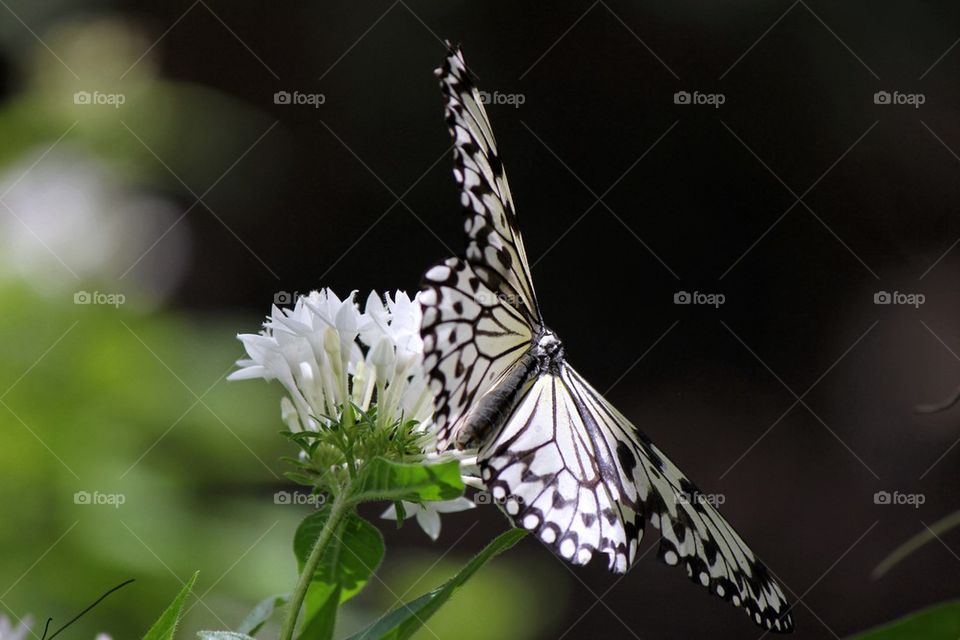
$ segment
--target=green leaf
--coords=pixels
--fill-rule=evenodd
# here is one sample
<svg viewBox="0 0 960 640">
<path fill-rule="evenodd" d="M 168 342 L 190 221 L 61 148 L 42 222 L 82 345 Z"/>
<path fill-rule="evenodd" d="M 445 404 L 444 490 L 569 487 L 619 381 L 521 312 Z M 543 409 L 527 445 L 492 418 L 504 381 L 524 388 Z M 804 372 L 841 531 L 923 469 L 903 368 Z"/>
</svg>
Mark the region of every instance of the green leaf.
<svg viewBox="0 0 960 640">
<path fill-rule="evenodd" d="M 307 593 L 307 620 L 298 636 L 298 640 L 318 640 L 332 638 L 336 621 L 337 611 L 341 601 L 341 591 L 338 585 L 324 597 L 316 598 L 311 598 L 311 592 Z M 323 600 L 313 607 L 311 600 Z M 315 611 L 312 616 L 310 613 L 311 609 Z"/>
<path fill-rule="evenodd" d="M 329 638 L 332 633 L 337 607 L 360 591 L 381 562 L 385 551 L 383 538 L 378 529 L 352 511 L 346 515 L 332 538 L 318 564 L 306 596 L 303 635 L 312 639 Z M 330 515 L 331 507 L 325 506 L 302 521 L 295 534 L 294 549 L 300 573 L 304 570 L 305 563 Z"/>
<path fill-rule="evenodd" d="M 239 626 L 237 631 L 243 634 L 255 635 L 268 620 L 273 613 L 287 603 L 289 599 L 288 594 L 272 596 L 261 601 L 255 607 Z"/>
<path fill-rule="evenodd" d="M 960 635 L 960 600 L 943 603 L 915 612 L 893 622 L 852 637 L 850 640 L 913 640 L 920 637 L 926 640 L 956 640 Z"/>
<path fill-rule="evenodd" d="M 251 636 L 241 633 L 229 631 L 201 631 L 197 633 L 200 640 L 255 640 Z"/>
<path fill-rule="evenodd" d="M 389 501 L 404 500 L 415 502 L 449 500 L 461 496 L 465 488 L 460 475 L 459 462 L 455 460 L 436 464 L 409 464 L 392 462 L 378 456 L 364 465 L 355 484 L 356 488 L 350 499 L 358 501 L 385 500 Z"/>
<path fill-rule="evenodd" d="M 395 500 L 394 504 L 396 519 L 397 528 L 400 529 L 407 516 L 405 507 L 402 500 Z"/>
<path fill-rule="evenodd" d="M 523 529 L 511 529 L 497 537 L 452 578 L 442 585 L 407 604 L 390 612 L 368 628 L 353 636 L 348 640 L 405 640 L 411 637 L 453 594 L 460 587 L 484 565 L 494 557 L 512 547 L 528 533 Z"/>
<path fill-rule="evenodd" d="M 185 602 L 190 592 L 198 577 L 199 571 L 197 570 L 183 587 L 174 600 L 162 614 L 157 621 L 144 636 L 144 640 L 172 640 L 178 623 L 182 614 L 182 610 Z"/>
</svg>

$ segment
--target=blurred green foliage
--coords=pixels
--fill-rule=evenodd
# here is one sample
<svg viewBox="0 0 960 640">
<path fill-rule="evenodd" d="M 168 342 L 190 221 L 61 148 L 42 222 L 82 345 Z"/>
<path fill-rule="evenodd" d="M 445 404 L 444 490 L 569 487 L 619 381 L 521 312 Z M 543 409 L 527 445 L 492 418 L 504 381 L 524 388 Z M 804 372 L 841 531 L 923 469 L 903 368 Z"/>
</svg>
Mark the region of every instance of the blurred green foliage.
<svg viewBox="0 0 960 640">
<path fill-rule="evenodd" d="M 39 282 L 40 275 L 0 269 L 0 327 L 6 339 L 0 342 L 0 503 L 5 506 L 0 535 L 0 613 L 18 619 L 66 621 L 115 584 L 134 577 L 137 582 L 115 594 L 70 628 L 70 637 L 87 638 L 106 631 L 116 639 L 141 637 L 196 569 L 201 575 L 186 604 L 179 637 L 190 638 L 200 629 L 236 627 L 254 605 L 270 594 L 290 592 L 298 571 L 290 540 L 310 507 L 274 503 L 273 492 L 289 486 L 280 457 L 296 453 L 280 432 L 279 386 L 227 383 L 224 379 L 243 352 L 234 334 L 255 329 L 259 320 L 252 315 L 198 314 L 164 307 L 162 299 L 113 274 L 72 276 L 69 265 L 57 263 L 38 237 L 28 236 L 29 249 L 50 257 L 58 283 Z M 138 58 L 151 47 L 134 25 L 120 19 L 88 17 L 39 29 L 44 40 L 70 62 L 70 70 L 37 43 L 17 43 L 20 86 L 0 109 L 0 171 L 44 161 L 52 146 L 68 146 L 104 163 L 131 192 L 174 191 L 190 201 L 190 189 L 203 192 L 266 127 L 270 117 L 212 89 L 164 79 L 151 55 Z M 549 605 L 541 591 L 520 578 L 529 567 L 499 562 L 475 578 L 430 625 L 447 638 L 456 621 L 459 637 L 534 637 Z M 387 573 L 376 585 L 389 587 L 352 602 L 343 615 L 345 631 L 362 627 L 397 603 L 391 593 L 419 594 L 451 574 L 458 562 L 437 552 L 411 555 L 390 547 L 388 525 Z M 74 91 L 93 89 L 126 94 L 124 109 L 86 108 L 73 102 Z M 74 304 L 73 293 L 79 291 L 124 291 L 128 305 Z M 253 186 L 231 182 L 227 199 Z M 276 635 L 276 628 L 267 626 L 260 637 Z M 477 517 L 496 517 L 487 509 Z M 112 242 L 128 241 L 115 233 Z"/>
<path fill-rule="evenodd" d="M 913 640 L 917 639 L 932 640 L 954 640 L 960 636 L 960 601 L 953 601 L 926 608 L 888 624 L 852 637 L 850 640 Z"/>
<path fill-rule="evenodd" d="M 222 380 L 241 351 L 231 336 L 230 322 L 192 319 L 168 314 L 141 316 L 124 309 L 45 299 L 23 287 L 0 289 L 7 311 L 0 319 L 0 325 L 11 338 L 0 345 L 0 388 L 6 390 L 0 410 L 3 439 L 0 455 L 4 476 L 0 496 L 7 509 L 0 533 L 0 545 L 17 552 L 0 554 L 0 573 L 5 579 L 3 603 L 15 613 L 62 618 L 82 608 L 101 591 L 124 578 L 135 577 L 138 581 L 79 624 L 98 629 L 95 619 L 106 622 L 119 637 L 130 637 L 146 628 L 172 590 L 196 567 L 204 573 L 198 587 L 200 594 L 231 570 L 204 601 L 224 619 L 240 619 L 247 606 L 267 593 L 287 588 L 296 575 L 288 542 L 304 510 L 273 504 L 271 486 L 280 482 L 271 470 L 286 447 L 277 435 L 279 419 L 275 389 L 228 384 Z M 123 494 L 123 505 L 74 504 L 75 493 Z M 208 628 L 218 622 L 203 604 L 195 609 Z"/>
<path fill-rule="evenodd" d="M 279 435 L 278 389 L 267 385 L 225 383 L 223 379 L 241 350 L 231 331 L 251 324 L 251 318 L 197 318 L 166 312 L 144 316 L 121 307 L 81 306 L 37 296 L 29 288 L 5 286 L 0 292 L 9 312 L 0 316 L 0 326 L 12 339 L 0 344 L 0 388 L 8 390 L 0 407 L 2 431 L 0 500 L 7 506 L 0 545 L 16 552 L 0 554 L 4 607 L 18 616 L 68 618 L 113 584 L 133 576 L 137 582 L 109 599 L 70 629 L 78 637 L 92 637 L 96 631 L 110 631 L 116 638 L 139 637 L 195 568 L 202 573 L 188 605 L 181 638 L 203 628 L 235 627 L 253 605 L 268 594 L 289 591 L 297 576 L 291 537 L 309 508 L 274 504 L 273 492 L 288 483 L 275 477 L 285 466 L 277 460 L 290 452 L 290 444 Z M 463 639 L 487 637 L 492 628 L 515 638 L 536 637 L 541 617 L 530 612 L 550 610 L 549 592 L 529 585 L 530 567 L 512 560 L 496 562 L 479 574 L 429 624 L 444 638 L 457 626 Z M 398 556 L 362 603 L 346 613 L 345 628 L 355 630 L 396 603 L 396 594 L 416 595 L 439 584 L 459 566 L 457 554 L 405 553 L 387 546 Z M 119 506 L 74 503 L 75 492 L 122 494 L 126 501 Z M 477 516 L 496 517 L 491 511 L 478 509 Z"/>
</svg>

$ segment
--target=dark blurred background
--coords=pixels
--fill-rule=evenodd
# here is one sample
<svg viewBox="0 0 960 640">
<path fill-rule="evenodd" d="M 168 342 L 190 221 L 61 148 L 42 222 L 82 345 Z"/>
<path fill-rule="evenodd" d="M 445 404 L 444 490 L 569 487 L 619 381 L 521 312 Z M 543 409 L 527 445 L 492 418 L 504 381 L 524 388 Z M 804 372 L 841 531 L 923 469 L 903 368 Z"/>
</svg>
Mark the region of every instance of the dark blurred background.
<svg viewBox="0 0 960 640">
<path fill-rule="evenodd" d="M 289 541 L 306 508 L 275 505 L 271 495 L 284 488 L 277 386 L 223 382 L 241 351 L 234 334 L 255 331 L 273 300 L 326 285 L 339 292 L 417 288 L 424 267 L 462 249 L 461 224 L 439 89 L 431 71 L 443 61 L 443 38 L 460 42 L 480 87 L 494 96 L 488 110 L 504 154 L 544 314 L 565 342 L 569 359 L 708 493 L 720 495 L 723 512 L 793 594 L 798 638 L 839 638 L 960 593 L 960 531 L 943 535 L 875 581 L 869 572 L 897 545 L 958 508 L 960 410 L 917 417 L 913 405 L 944 399 L 960 384 L 960 241 L 959 6 L 948 2 L 598 2 L 550 4 L 448 1 L 235 3 L 220 1 L 127 2 L 6 0 L 0 3 L 0 289 L 5 306 L 0 361 L 1 497 L 0 611 L 13 618 L 66 618 L 129 576 L 139 580 L 75 626 L 75 637 L 140 635 L 196 567 L 203 573 L 182 637 L 202 628 L 235 625 L 259 598 L 289 589 L 295 569 Z M 747 638 L 761 635 L 742 614 L 649 557 L 621 580 L 597 565 L 571 570 L 530 539 L 484 571 L 431 626 L 441 638 Z M 434 545 L 415 527 L 382 522 L 389 552 L 380 577 L 346 614 L 344 631 L 433 586 L 506 525 L 492 508 L 448 516 Z M 76 504 L 77 491 L 125 496 L 122 506 Z M 674 304 L 677 293 L 723 294 L 722 306 Z"/>
</svg>

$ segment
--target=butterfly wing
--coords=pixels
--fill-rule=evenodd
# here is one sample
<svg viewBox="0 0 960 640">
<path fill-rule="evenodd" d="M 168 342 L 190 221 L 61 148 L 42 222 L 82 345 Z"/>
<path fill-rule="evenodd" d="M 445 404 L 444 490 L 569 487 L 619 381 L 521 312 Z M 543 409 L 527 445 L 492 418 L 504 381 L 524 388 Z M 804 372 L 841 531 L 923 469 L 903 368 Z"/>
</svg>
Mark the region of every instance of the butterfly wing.
<svg viewBox="0 0 960 640">
<path fill-rule="evenodd" d="M 421 324 L 424 353 L 424 367 L 428 374 L 435 405 L 434 418 L 438 451 L 444 451 L 468 410 L 502 378 L 529 348 L 534 329 L 523 314 L 504 300 L 511 290 L 499 274 L 457 258 L 451 258 L 426 272 L 419 300 L 423 313 Z"/>
<path fill-rule="evenodd" d="M 487 282 L 491 289 L 506 288 L 509 297 L 504 300 L 523 314 L 531 325 L 542 324 L 523 243 L 508 182 L 489 120 L 479 94 L 472 82 L 459 49 L 451 46 L 442 68 L 436 70 L 445 99 L 445 117 L 454 145 L 454 176 L 461 189 L 461 204 L 466 215 L 465 226 L 467 240 L 466 261 L 487 266 L 481 277 L 494 274 L 499 275 L 499 282 Z"/>
<path fill-rule="evenodd" d="M 634 564 L 647 520 L 660 531 L 659 558 L 668 564 L 685 566 L 688 576 L 717 595 L 743 608 L 758 625 L 783 633 L 793 628 L 784 592 L 736 532 L 672 462 L 569 366 L 562 364 L 556 373 L 542 375 L 529 389 L 501 431 L 480 452 L 481 474 L 491 492 L 516 524 L 532 531 L 557 554 L 576 564 L 587 564 L 595 552 L 608 554 L 610 569 L 622 573 Z"/>
<path fill-rule="evenodd" d="M 487 115 L 458 49 L 451 47 L 442 69 L 436 70 L 446 98 L 446 118 L 454 143 L 454 171 L 466 216 L 467 253 L 464 259 L 452 258 L 426 272 L 422 294 L 425 364 L 434 394 L 438 450 L 443 451 L 480 398 L 509 386 L 510 398 L 520 395 L 507 422 L 480 448 L 480 469 L 489 488 L 516 524 L 536 532 L 558 555 L 583 565 L 597 552 L 608 554 L 612 570 L 623 573 L 634 564 L 646 520 L 660 530 L 660 558 L 669 564 L 684 564 L 690 577 L 749 613 L 756 623 L 775 631 L 789 631 L 793 625 L 783 591 L 738 535 L 709 503 L 696 499 L 701 494 L 665 456 L 571 368 L 561 363 L 552 371 L 525 378 L 520 361 L 531 354 L 531 341 L 543 328 L 510 191 Z"/>
<path fill-rule="evenodd" d="M 446 449 L 471 406 L 497 384 L 526 351 L 542 323 L 510 191 L 492 130 L 479 94 L 470 79 L 460 51 L 452 46 L 442 68 L 436 71 L 445 97 L 445 117 L 453 140 L 454 174 L 461 189 L 461 203 L 464 209 L 467 246 L 465 258 L 452 258 L 430 269 L 424 277 L 420 299 L 424 314 L 421 331 L 424 340 L 425 364 L 435 396 L 435 420 L 438 451 Z"/>
</svg>

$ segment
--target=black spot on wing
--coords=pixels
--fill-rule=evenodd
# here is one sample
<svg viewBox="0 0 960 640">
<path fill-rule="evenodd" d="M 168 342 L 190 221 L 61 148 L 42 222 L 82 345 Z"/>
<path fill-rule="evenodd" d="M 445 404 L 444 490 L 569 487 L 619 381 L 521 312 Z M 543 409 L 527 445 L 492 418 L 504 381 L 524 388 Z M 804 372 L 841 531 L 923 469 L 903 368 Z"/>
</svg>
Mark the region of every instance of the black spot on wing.
<svg viewBox="0 0 960 640">
<path fill-rule="evenodd" d="M 617 457 L 621 466 L 625 472 L 626 477 L 631 477 L 634 469 L 637 463 L 636 457 L 627 444 L 622 441 L 618 440 L 616 450 Z"/>
</svg>

